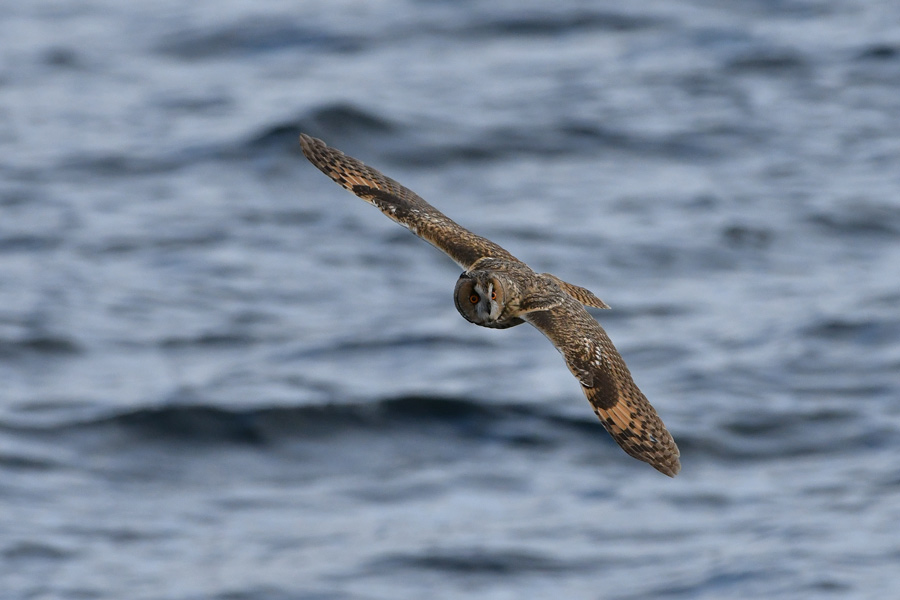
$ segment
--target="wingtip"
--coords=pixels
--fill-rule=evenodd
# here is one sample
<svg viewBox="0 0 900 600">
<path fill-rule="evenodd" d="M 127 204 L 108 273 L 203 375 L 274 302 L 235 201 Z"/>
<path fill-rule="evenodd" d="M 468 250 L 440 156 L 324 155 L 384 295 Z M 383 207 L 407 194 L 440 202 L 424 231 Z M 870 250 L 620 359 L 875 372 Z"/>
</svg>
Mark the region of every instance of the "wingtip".
<svg viewBox="0 0 900 600">
<path fill-rule="evenodd" d="M 318 140 L 304 133 L 300 133 L 299 138 L 301 146 L 305 154 L 312 149 L 316 142 L 322 144 L 321 140 Z"/>
<path fill-rule="evenodd" d="M 322 164 L 328 156 L 341 153 L 331 148 L 322 140 L 301 132 L 299 138 L 302 151 L 305 157 L 314 165 L 322 171 Z"/>
<path fill-rule="evenodd" d="M 670 477 L 677 475 L 681 469 L 680 452 L 674 440 L 652 407 L 638 390 L 639 398 L 644 401 L 637 403 L 627 395 L 622 396 L 626 401 L 621 403 L 618 398 L 611 406 L 602 406 L 604 399 L 598 387 L 584 388 L 585 394 L 605 429 L 626 453 L 636 459 L 646 463 L 658 471 Z"/>
<path fill-rule="evenodd" d="M 650 457 L 643 459 L 660 472 L 670 477 L 674 477 L 681 471 L 680 454 L 679 450 L 672 439 L 672 445 L 669 451 Z"/>
<path fill-rule="evenodd" d="M 681 468 L 680 462 L 677 458 L 672 461 L 664 463 L 651 464 L 656 470 L 669 477 L 673 478 L 680 472 Z"/>
<path fill-rule="evenodd" d="M 680 455 L 680 451 L 669 435 L 671 445 L 643 459 L 657 470 L 667 476 L 673 478 L 681 471 Z"/>
</svg>

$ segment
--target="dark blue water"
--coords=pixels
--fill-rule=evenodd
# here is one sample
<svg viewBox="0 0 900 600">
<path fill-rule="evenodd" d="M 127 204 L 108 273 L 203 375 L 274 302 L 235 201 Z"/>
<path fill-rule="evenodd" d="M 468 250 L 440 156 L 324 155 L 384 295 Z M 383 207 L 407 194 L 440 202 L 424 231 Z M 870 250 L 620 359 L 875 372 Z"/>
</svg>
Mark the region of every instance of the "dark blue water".
<svg viewBox="0 0 900 600">
<path fill-rule="evenodd" d="M 65 3 L 0 1 L 0 577 L 3 599 L 352 600 L 398 599 L 889 598 L 900 584 L 900 3 L 840 0 L 620 2 L 248 2 Z M 590 288 L 614 308 L 597 314 L 681 447 L 683 470 L 673 481 L 621 452 L 601 428 L 557 352 L 531 327 L 492 332 L 464 322 L 451 302 L 458 270 L 448 259 L 323 177 L 298 152 L 303 130 L 401 180 L 462 224 L 499 242 L 534 268 Z"/>
</svg>

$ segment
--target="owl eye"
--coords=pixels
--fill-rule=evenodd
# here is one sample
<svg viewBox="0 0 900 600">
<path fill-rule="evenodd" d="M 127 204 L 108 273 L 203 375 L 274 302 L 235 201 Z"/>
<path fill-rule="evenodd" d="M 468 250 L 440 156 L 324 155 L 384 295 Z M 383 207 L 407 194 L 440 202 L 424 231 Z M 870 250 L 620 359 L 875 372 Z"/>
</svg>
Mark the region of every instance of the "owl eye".
<svg viewBox="0 0 900 600">
<path fill-rule="evenodd" d="M 472 304 L 477 304 L 479 301 L 479 297 L 477 294 L 474 294 L 470 295 L 469 299 Z"/>
<path fill-rule="evenodd" d="M 497 292 L 493 291 L 491 293 L 491 300 L 496 300 L 496 293 Z"/>
</svg>

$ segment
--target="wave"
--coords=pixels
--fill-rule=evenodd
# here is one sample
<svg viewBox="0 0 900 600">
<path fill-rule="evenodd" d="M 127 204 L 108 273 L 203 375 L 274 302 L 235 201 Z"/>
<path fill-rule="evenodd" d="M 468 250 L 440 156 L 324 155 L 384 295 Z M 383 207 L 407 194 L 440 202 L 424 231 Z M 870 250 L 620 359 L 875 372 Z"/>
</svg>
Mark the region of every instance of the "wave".
<svg viewBox="0 0 900 600">
<path fill-rule="evenodd" d="M 318 137 L 349 154 L 383 164 L 385 160 L 411 168 L 428 168 L 450 164 L 506 160 L 523 156 L 555 158 L 605 152 L 617 152 L 645 157 L 663 157 L 677 161 L 720 160 L 746 145 L 758 143 L 759 134 L 743 124 L 713 125 L 707 128 L 654 134 L 610 127 L 594 121 L 580 121 L 567 118 L 523 127 L 504 125 L 475 129 L 457 123 L 420 131 L 411 126 L 397 123 L 385 116 L 345 102 L 336 102 L 312 107 L 295 116 L 272 119 L 234 137 L 213 141 L 198 140 L 178 147 L 159 148 L 144 154 L 108 154 L 70 156 L 61 160 L 60 169 L 106 176 L 125 176 L 178 171 L 200 163 L 242 161 L 296 160 L 301 154 L 298 136 L 302 132 Z"/>
<path fill-rule="evenodd" d="M 0 339 L 0 357 L 7 358 L 14 358 L 32 354 L 45 355 L 73 355 L 82 352 L 81 345 L 66 337 L 47 335 L 32 335 L 18 339 Z"/>
<path fill-rule="evenodd" d="M 94 444 L 108 436 L 118 447 L 125 438 L 131 446 L 175 443 L 202 446 L 274 446 L 304 442 L 321 445 L 350 443 L 354 440 L 378 438 L 399 443 L 404 438 L 416 438 L 417 445 L 437 441 L 469 447 L 499 443 L 525 451 L 569 448 L 579 452 L 594 445 L 615 446 L 586 407 L 583 416 L 570 417 L 554 411 L 552 406 L 520 403 L 492 404 L 454 397 L 404 396 L 369 403 L 243 408 L 226 408 L 201 404 L 144 407 L 122 412 L 70 420 L 52 425 L 0 422 L 1 428 L 18 436 L 52 436 L 57 443 L 69 438 L 91 439 Z M 886 447 L 897 442 L 896 432 L 857 411 L 826 408 L 762 414 L 745 414 L 711 425 L 697 425 L 693 431 L 673 430 L 685 462 L 771 460 L 792 456 L 838 453 Z"/>
<path fill-rule="evenodd" d="M 286 153 L 294 155 L 303 155 L 298 141 L 300 133 L 308 133 L 325 136 L 334 139 L 358 138 L 376 135 L 385 136 L 399 132 L 397 126 L 385 117 L 362 109 L 350 103 L 339 102 L 316 107 L 293 119 L 289 119 L 265 125 L 257 131 L 249 134 L 246 140 L 234 147 L 232 152 L 227 153 L 231 157 L 240 157 L 272 152 Z M 337 140 L 329 142 L 337 145 Z"/>
<path fill-rule="evenodd" d="M 669 27 L 673 24 L 671 20 L 654 16 L 624 12 L 586 9 L 563 10 L 551 9 L 519 9 L 511 11 L 497 10 L 496 6 L 486 5 L 459 15 L 459 19 L 448 19 L 445 13 L 438 22 L 422 23 L 417 29 L 432 39 L 437 36 L 445 36 L 455 42 L 461 39 L 495 39 L 505 37 L 520 39 L 556 37 L 564 35 L 593 34 L 601 35 L 610 32 L 629 32 Z"/>
<path fill-rule="evenodd" d="M 142 154 L 82 154 L 63 158 L 59 166 L 62 171 L 86 172 L 107 177 L 122 177 L 178 171 L 201 163 L 243 161 L 283 156 L 293 160 L 302 154 L 299 142 L 299 133 L 304 132 L 326 137 L 332 143 L 345 145 L 378 136 L 380 142 L 395 130 L 395 125 L 386 118 L 347 103 L 339 102 L 314 107 L 295 117 L 274 119 L 256 126 L 238 136 L 215 141 L 199 140 L 175 147 L 161 147 Z"/>
<path fill-rule="evenodd" d="M 372 403 L 352 404 L 335 404 L 250 408 L 227 408 L 208 405 L 170 405 L 138 408 L 122 412 L 72 420 L 51 425 L 6 424 L 1 426 L 21 432 L 47 432 L 64 433 L 68 431 L 124 429 L 139 437 L 163 440 L 178 438 L 197 442 L 256 443 L 297 437 L 313 433 L 333 435 L 364 429 L 376 431 L 400 430 L 429 424 L 443 424 L 485 432 L 507 421 L 548 419 L 565 424 L 567 420 L 556 416 L 550 417 L 535 407 L 527 405 L 487 405 L 464 399 L 417 396 L 406 396 Z"/>
<path fill-rule="evenodd" d="M 382 44 L 394 45 L 397 41 L 394 29 L 382 30 L 374 29 L 361 36 L 358 31 L 351 35 L 334 30 L 325 23 L 302 23 L 292 14 L 273 16 L 249 16 L 222 23 L 191 25 L 166 35 L 156 44 L 155 50 L 165 56 L 187 61 L 230 59 L 286 51 L 297 51 L 351 55 Z M 407 41 L 418 35 L 432 39 L 439 36 L 452 40 L 509 36 L 519 38 L 540 38 L 568 34 L 637 31 L 671 24 L 664 19 L 620 12 L 579 10 L 575 11 L 515 11 L 499 14 L 491 10 L 464 13 L 458 20 L 449 19 L 443 11 L 437 19 L 425 16 L 421 21 L 407 24 L 408 30 L 402 38 Z"/>
<path fill-rule="evenodd" d="M 460 548 L 453 549 L 430 550 L 413 554 L 395 554 L 377 559 L 370 563 L 369 569 L 377 573 L 388 571 L 407 570 L 414 572 L 429 571 L 436 571 L 451 575 L 476 575 L 507 576 L 528 575 L 536 573 L 558 573 L 591 569 L 588 562 L 575 562 L 563 561 L 548 555 L 514 550 L 493 550 L 481 548 Z"/>
<path fill-rule="evenodd" d="M 730 59 L 727 63 L 727 69 L 735 73 L 750 73 L 795 76 L 799 73 L 811 72 L 812 68 L 806 58 L 794 50 L 783 48 L 760 47 L 745 51 Z"/>
<path fill-rule="evenodd" d="M 872 318 L 851 316 L 846 317 L 819 319 L 802 330 L 804 336 L 828 342 L 836 342 L 846 344 L 857 344 L 868 349 L 875 347 L 884 346 L 888 347 L 894 344 L 900 335 L 900 319 Z"/>
<path fill-rule="evenodd" d="M 882 239 L 887 239 L 894 241 L 900 234 L 900 210 L 895 206 L 885 203 L 879 203 L 862 200 L 853 200 L 845 202 L 829 211 L 819 211 L 808 217 L 808 221 L 824 233 L 830 235 L 843 235 L 864 238 L 867 242 Z"/>
<path fill-rule="evenodd" d="M 159 53 L 185 60 L 213 59 L 267 53 L 299 48 L 308 51 L 347 53 L 357 52 L 365 47 L 365 40 L 359 35 L 350 36 L 326 31 L 322 26 L 304 27 L 284 17 L 260 17 L 256 16 L 238 20 L 230 23 L 186 28 L 165 37 L 157 47 Z"/>
<path fill-rule="evenodd" d="M 864 417 L 857 411 L 821 407 L 810 411 L 797 410 L 792 412 L 757 414 L 742 413 L 721 423 L 716 427 L 691 435 L 676 436 L 683 456 L 719 462 L 777 461 L 792 457 L 820 455 L 836 455 L 856 451 L 870 452 L 874 449 L 890 447 L 897 444 L 897 432 L 883 422 Z"/>
<path fill-rule="evenodd" d="M 863 60 L 886 61 L 896 60 L 900 55 L 900 45 L 893 45 L 885 43 L 876 43 L 865 47 L 860 50 L 857 58 Z"/>
</svg>

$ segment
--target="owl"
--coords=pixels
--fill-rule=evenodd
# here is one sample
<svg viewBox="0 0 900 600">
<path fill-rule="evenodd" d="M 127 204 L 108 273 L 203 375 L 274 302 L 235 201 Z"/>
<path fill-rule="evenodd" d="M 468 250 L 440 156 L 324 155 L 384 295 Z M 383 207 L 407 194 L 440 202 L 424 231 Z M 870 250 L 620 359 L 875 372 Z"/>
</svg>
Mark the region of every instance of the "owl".
<svg viewBox="0 0 900 600">
<path fill-rule="evenodd" d="M 610 308 L 589 290 L 566 282 L 549 273 L 537 273 L 500 246 L 463 228 L 416 194 L 389 177 L 315 138 L 302 134 L 300 140 L 303 152 L 312 164 L 342 187 L 381 210 L 385 215 L 444 252 L 464 270 L 455 285 L 454 300 L 458 312 L 469 322 L 488 328 L 504 329 L 528 322 L 545 335 L 562 355 L 603 426 L 626 453 L 649 464 L 670 478 L 680 471 L 679 450 L 657 413 L 634 382 L 627 366 L 602 327 L 587 311 L 585 306 L 603 309 Z"/>
</svg>

